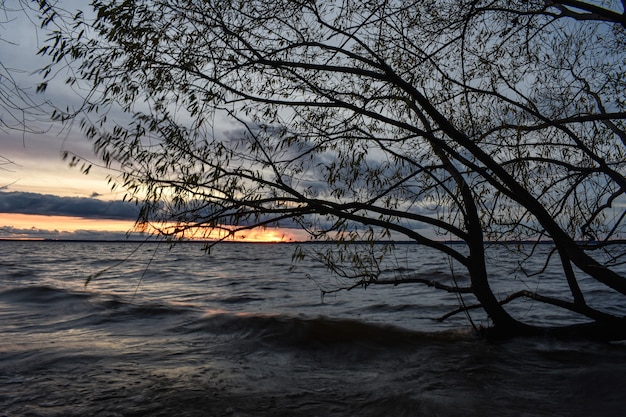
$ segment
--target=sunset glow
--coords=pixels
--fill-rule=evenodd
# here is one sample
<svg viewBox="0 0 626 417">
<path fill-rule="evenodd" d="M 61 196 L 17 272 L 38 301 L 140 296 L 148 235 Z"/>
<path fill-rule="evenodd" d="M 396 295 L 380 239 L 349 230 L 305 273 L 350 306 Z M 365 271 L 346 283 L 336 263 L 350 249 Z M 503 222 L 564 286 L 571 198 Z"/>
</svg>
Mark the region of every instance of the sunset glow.
<svg viewBox="0 0 626 417">
<path fill-rule="evenodd" d="M 238 240 L 242 240 L 252 242 L 280 242 L 287 241 L 302 240 L 302 237 L 297 238 L 294 231 L 290 230 L 282 229 L 259 229 L 257 230 L 251 230 L 246 233 L 240 233 Z"/>
<path fill-rule="evenodd" d="M 0 239 L 28 239 L 32 240 L 49 239 L 80 239 L 89 238 L 98 239 L 101 233 L 101 239 L 112 238 L 118 239 L 123 238 L 127 232 L 137 231 L 133 221 L 127 220 L 93 219 L 64 216 L 52 216 L 6 213 L 0 213 Z M 256 229 L 239 232 L 233 238 L 229 237 L 227 241 L 258 242 L 282 242 L 307 240 L 306 233 L 300 230 L 275 228 Z M 189 239 L 219 239 L 224 237 L 226 232 L 207 234 L 202 231 L 188 230 L 184 236 Z M 149 233 L 156 232 L 148 225 L 145 231 Z M 116 236 L 103 234 L 117 233 Z"/>
<path fill-rule="evenodd" d="M 305 231 L 296 229 L 278 228 L 260 228 L 248 230 L 244 230 L 237 232 L 231 237 L 229 230 L 234 230 L 234 228 L 229 227 L 221 230 L 194 229 L 194 228 L 187 229 L 184 233 L 185 238 L 191 239 L 214 240 L 225 239 L 227 241 L 232 241 L 268 243 L 286 242 L 293 241 L 301 241 L 305 240 L 309 237 Z M 166 232 L 171 233 L 177 228 L 174 224 L 165 229 Z"/>
<path fill-rule="evenodd" d="M 133 229 L 134 222 L 126 220 L 94 219 L 90 219 L 78 217 L 36 215 L 26 214 L 0 213 L 0 227 L 10 226 L 19 229 L 29 229 L 54 230 L 61 232 L 74 232 L 78 230 L 106 231 L 119 232 L 126 232 Z"/>
</svg>

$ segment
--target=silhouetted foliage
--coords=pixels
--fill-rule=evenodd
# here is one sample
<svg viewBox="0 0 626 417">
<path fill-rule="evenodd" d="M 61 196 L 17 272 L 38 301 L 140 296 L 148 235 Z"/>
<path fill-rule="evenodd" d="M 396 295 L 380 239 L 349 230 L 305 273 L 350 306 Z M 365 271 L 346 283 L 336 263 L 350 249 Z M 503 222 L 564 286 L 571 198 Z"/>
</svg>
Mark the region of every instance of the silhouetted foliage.
<svg viewBox="0 0 626 417">
<path fill-rule="evenodd" d="M 456 313 L 481 307 L 490 316 L 497 334 L 563 334 L 605 339 L 623 339 L 626 335 L 626 318 L 588 303 L 580 282 L 591 278 L 608 288 L 623 304 L 626 280 L 615 268 L 624 262 L 623 230 L 626 183 L 625 75 L 626 49 L 624 6 L 615 2 L 462 0 L 317 2 L 313 1 L 139 0 L 94 2 L 96 19 L 90 26 L 78 19 L 71 31 L 56 30 L 41 53 L 51 56 L 53 66 L 70 59 L 76 72 L 67 83 L 88 82 L 92 89 L 84 108 L 83 130 L 104 162 L 121 170 L 112 180 L 144 205 L 140 221 L 160 225 L 163 233 L 175 237 L 193 229 L 222 230 L 225 237 L 244 229 L 277 225 L 302 227 L 317 239 L 337 240 L 340 245 L 357 240 L 407 239 L 446 253 L 471 279 L 466 287 L 414 276 L 388 281 L 380 279 L 378 267 L 381 253 L 375 248 L 353 252 L 354 245 L 320 255 L 336 273 L 354 277 L 354 285 L 420 283 L 468 296 Z M 552 240 L 554 249 L 543 262 L 559 261 L 570 293 L 552 296 L 530 289 L 504 294 L 493 292 L 485 252 L 486 242 L 539 241 Z M 577 313 L 586 321 L 571 326 L 546 328 L 510 315 L 508 305 L 525 298 Z M 131 122 L 111 120 L 118 108 L 133 116 Z M 74 118 L 76 114 L 55 113 L 57 118 Z M 463 246 L 444 244 L 444 240 L 463 241 Z M 527 258 L 537 255 L 531 246 Z"/>
</svg>

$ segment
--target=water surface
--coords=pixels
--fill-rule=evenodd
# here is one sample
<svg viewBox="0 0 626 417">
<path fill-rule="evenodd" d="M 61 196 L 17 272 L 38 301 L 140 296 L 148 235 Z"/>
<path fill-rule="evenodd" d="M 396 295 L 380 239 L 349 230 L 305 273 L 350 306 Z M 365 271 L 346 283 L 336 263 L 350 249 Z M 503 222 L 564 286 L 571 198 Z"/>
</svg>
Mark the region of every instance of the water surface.
<svg viewBox="0 0 626 417">
<path fill-rule="evenodd" d="M 227 244 L 205 255 L 198 244 L 185 244 L 171 248 L 158 244 L 59 242 L 0 242 L 0 416 L 423 416 L 621 416 L 626 408 L 626 347 L 621 344 L 601 344 L 540 339 L 518 339 L 496 344 L 473 337 L 467 318 L 460 314 L 443 323 L 433 319 L 459 306 L 456 296 L 419 286 L 370 287 L 321 296 L 320 289 L 343 284 L 316 263 L 306 260 L 291 268 L 292 245 Z M 384 273 L 390 276 L 416 271 L 440 279 L 451 279 L 447 261 L 426 250 L 403 244 Z M 492 259 L 504 289 L 511 285 L 541 285 L 557 293 L 559 286 L 549 284 L 551 269 L 536 282 L 510 275 L 516 260 L 500 248 L 493 248 Z M 548 323 L 564 319 L 562 314 L 521 302 L 516 313 Z M 487 325 L 486 319 L 475 313 L 474 321 Z M 597 304 L 611 295 L 597 293 Z M 85 287 L 86 278 L 101 272 Z"/>
</svg>

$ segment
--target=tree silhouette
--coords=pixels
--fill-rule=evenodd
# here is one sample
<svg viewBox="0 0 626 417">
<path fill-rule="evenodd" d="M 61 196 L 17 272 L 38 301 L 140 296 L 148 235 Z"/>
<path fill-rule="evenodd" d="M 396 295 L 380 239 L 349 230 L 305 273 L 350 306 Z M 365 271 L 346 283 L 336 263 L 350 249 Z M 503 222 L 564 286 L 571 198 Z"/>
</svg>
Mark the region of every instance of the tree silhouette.
<svg viewBox="0 0 626 417">
<path fill-rule="evenodd" d="M 626 320 L 620 312 L 608 311 L 588 302 L 581 280 L 594 280 L 623 303 L 626 292 L 626 279 L 618 272 L 625 255 L 623 246 L 626 130 L 624 126 L 626 43 L 624 10 L 612 7 L 612 2 L 463 0 L 318 2 L 312 1 L 95 1 L 96 20 L 89 26 L 78 18 L 71 31 L 55 30 L 41 53 L 51 56 L 51 68 L 71 58 L 75 72 L 67 83 L 88 82 L 93 87 L 82 111 L 88 115 L 80 124 L 105 164 L 121 168 L 122 175 L 111 179 L 142 204 L 140 221 L 158 224 L 164 234 L 177 237 L 191 230 L 224 231 L 224 237 L 249 228 L 296 224 L 318 239 L 328 238 L 341 243 L 398 236 L 445 253 L 471 277 L 468 286 L 450 285 L 417 276 L 390 281 L 380 280 L 377 267 L 380 254 L 373 250 L 329 252 L 321 256 L 335 272 L 353 276 L 355 285 L 419 283 L 475 297 L 452 314 L 481 307 L 493 321 L 492 335 L 551 334 L 612 340 L 626 337 Z M 547 241 L 554 246 L 542 263 L 558 260 L 569 293 L 551 295 L 528 289 L 495 295 L 484 249 L 488 242 Z M 566 326 L 546 326 L 513 317 L 506 307 L 525 298 L 575 313 L 585 319 Z M 118 108 L 133 116 L 131 122 L 111 120 Z M 56 112 L 57 118 L 70 119 L 78 115 Z M 464 246 L 448 245 L 444 240 L 461 240 Z M 528 259 L 538 255 L 531 244 Z M 352 270 L 341 266 L 349 258 Z"/>
</svg>

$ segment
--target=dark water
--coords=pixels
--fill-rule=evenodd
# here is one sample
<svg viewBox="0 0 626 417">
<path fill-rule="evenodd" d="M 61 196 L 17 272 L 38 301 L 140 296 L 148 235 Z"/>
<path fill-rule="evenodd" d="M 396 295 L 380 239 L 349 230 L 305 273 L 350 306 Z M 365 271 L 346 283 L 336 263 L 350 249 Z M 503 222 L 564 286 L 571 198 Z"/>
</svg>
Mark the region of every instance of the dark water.
<svg viewBox="0 0 626 417">
<path fill-rule="evenodd" d="M 290 271 L 292 245 L 225 244 L 206 256 L 199 245 L 187 244 L 171 248 L 154 244 L 104 243 L 0 242 L 0 416 L 541 416 L 623 416 L 626 412 L 626 346 L 536 339 L 490 343 L 473 337 L 466 318 L 458 315 L 443 324 L 432 319 L 458 306 L 457 297 L 417 286 L 360 289 L 320 297 L 320 287 L 340 284 L 318 265 L 306 260 Z M 435 254 L 408 245 L 399 248 L 387 274 L 399 274 L 418 268 L 423 274 L 449 280 L 449 267 Z M 561 290 L 549 282 L 550 269 L 537 283 L 508 275 L 515 260 L 497 247 L 492 255 L 496 273 L 520 285 L 532 285 Z M 559 313 L 520 303 L 518 314 L 552 323 L 563 318 Z M 102 274 L 84 287 L 86 276 L 105 270 Z M 488 324 L 482 316 L 472 316 L 479 323 Z M 608 296 L 597 293 L 598 304 Z"/>
</svg>

